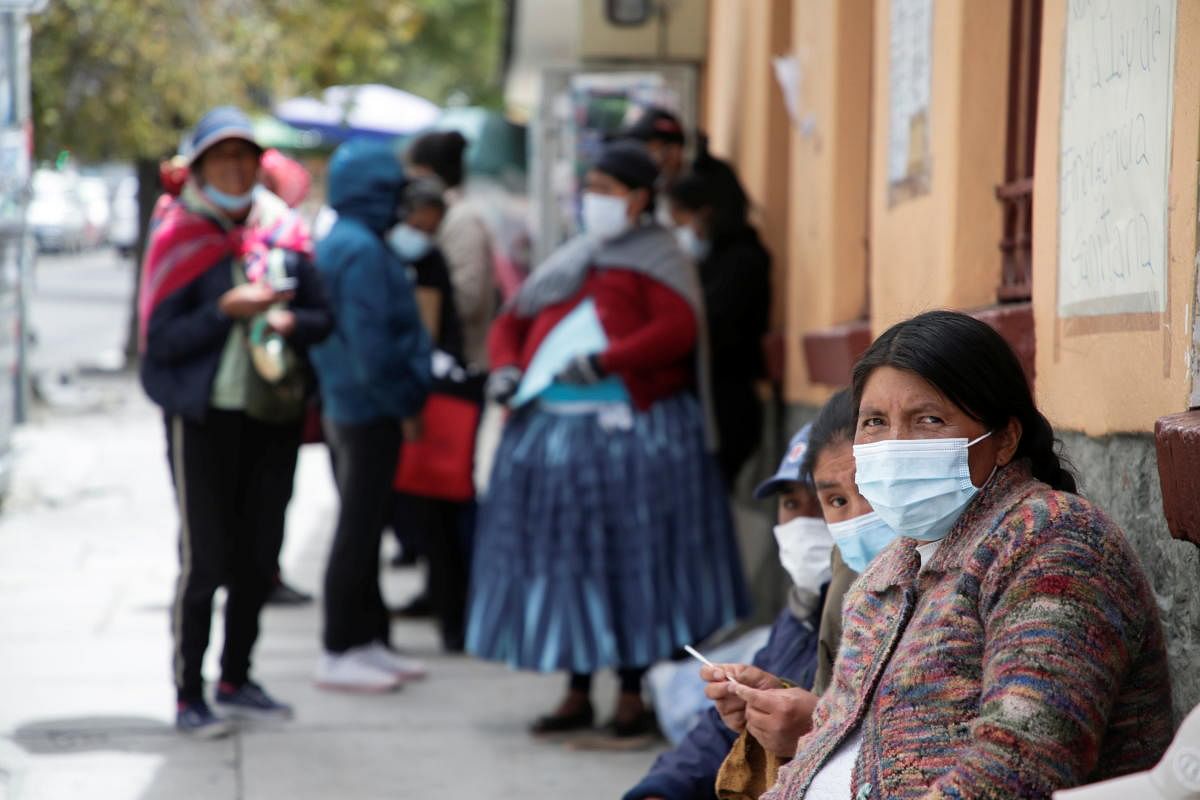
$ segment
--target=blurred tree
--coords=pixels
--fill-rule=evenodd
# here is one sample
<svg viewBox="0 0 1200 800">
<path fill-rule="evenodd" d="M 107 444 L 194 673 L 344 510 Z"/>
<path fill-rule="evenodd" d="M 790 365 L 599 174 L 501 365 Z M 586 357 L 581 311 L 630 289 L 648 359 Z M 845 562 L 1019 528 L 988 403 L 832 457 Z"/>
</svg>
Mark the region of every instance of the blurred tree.
<svg viewBox="0 0 1200 800">
<path fill-rule="evenodd" d="M 406 89 L 441 104 L 456 96 L 474 104 L 495 105 L 500 99 L 499 69 L 504 5 L 494 0 L 170 0 L 55 0 L 34 21 L 32 77 L 37 149 L 43 157 L 67 148 L 84 160 L 162 156 L 174 152 L 187 128 L 208 108 L 223 102 L 265 110 L 276 100 L 314 92 L 328 85 L 380 82 Z"/>
<path fill-rule="evenodd" d="M 339 84 L 384 83 L 416 93 L 442 105 L 453 97 L 474 104 L 497 105 L 501 96 L 499 75 L 503 34 L 504 4 L 495 0 L 123 0 L 54 0 L 33 22 L 31 71 L 36 150 L 43 159 L 67 149 L 82 161 L 125 160 L 136 161 L 142 226 L 137 262 L 140 266 L 147 220 L 157 194 L 157 161 L 176 152 L 186 132 L 206 110 L 218 104 L 236 104 L 248 110 L 268 110 L 273 102 Z M 127 355 L 136 359 L 136 303 L 130 315 Z"/>
</svg>

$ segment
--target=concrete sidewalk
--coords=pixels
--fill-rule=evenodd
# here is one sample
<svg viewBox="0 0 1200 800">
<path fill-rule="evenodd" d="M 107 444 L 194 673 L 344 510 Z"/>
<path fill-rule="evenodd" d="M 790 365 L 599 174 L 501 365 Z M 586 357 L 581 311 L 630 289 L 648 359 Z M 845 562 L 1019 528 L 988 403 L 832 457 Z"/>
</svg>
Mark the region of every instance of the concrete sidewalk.
<svg viewBox="0 0 1200 800">
<path fill-rule="evenodd" d="M 245 727 L 223 742 L 196 742 L 174 733 L 167 610 L 176 572 L 176 516 L 166 471 L 161 420 L 130 378 L 98 379 L 92 390 L 97 409 L 67 413 L 47 412 L 20 432 L 16 483 L 0 519 L 0 799 L 79 798 L 133 800 L 315 798 L 616 798 L 639 779 L 656 753 L 577 752 L 531 739 L 524 731 L 529 720 L 550 708 L 562 690 L 563 677 L 518 674 L 493 664 L 439 654 L 432 625 L 397 622 L 394 641 L 429 664 L 432 677 L 389 696 L 350 696 L 318 692 L 310 682 L 319 647 L 319 607 L 267 609 L 253 673 L 270 690 L 296 706 L 297 718 L 288 724 Z M 308 447 L 302 453 L 283 560 L 287 578 L 305 589 L 319 586 L 336 503 L 324 448 Z M 387 571 L 385 593 L 395 605 L 415 590 L 419 578 L 415 570 Z M 609 709 L 616 689 L 608 675 L 598 682 L 597 705 Z M 217 623 L 205 675 L 215 678 L 221 633 Z"/>
</svg>

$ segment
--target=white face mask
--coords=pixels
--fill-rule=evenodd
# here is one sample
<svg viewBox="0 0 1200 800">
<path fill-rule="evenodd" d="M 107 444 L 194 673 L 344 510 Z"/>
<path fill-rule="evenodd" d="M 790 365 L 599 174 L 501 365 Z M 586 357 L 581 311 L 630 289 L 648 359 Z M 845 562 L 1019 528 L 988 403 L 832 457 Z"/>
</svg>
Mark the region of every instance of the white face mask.
<svg viewBox="0 0 1200 800">
<path fill-rule="evenodd" d="M 600 240 L 607 240 L 615 238 L 625 232 L 630 227 L 627 204 L 624 198 L 590 192 L 585 192 L 582 199 L 582 226 L 585 233 Z"/>
<path fill-rule="evenodd" d="M 831 558 L 834 542 L 827 525 L 822 518 L 798 517 L 783 525 L 775 526 L 774 532 L 779 548 L 780 560 L 795 586 L 806 591 L 817 592 L 831 577 Z"/>
</svg>

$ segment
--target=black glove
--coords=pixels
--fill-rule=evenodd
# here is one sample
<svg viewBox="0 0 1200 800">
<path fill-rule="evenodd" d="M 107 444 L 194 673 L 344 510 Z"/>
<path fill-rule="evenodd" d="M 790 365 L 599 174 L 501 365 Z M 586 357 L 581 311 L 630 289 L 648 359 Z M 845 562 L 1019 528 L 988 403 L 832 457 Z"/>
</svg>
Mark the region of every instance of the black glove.
<svg viewBox="0 0 1200 800">
<path fill-rule="evenodd" d="M 567 384 L 585 386 L 597 383 L 604 379 L 605 373 L 601 367 L 598 354 L 575 356 L 556 376 L 557 381 Z"/>
<path fill-rule="evenodd" d="M 488 400 L 501 404 L 505 403 L 515 395 L 522 377 L 522 372 L 517 366 L 507 366 L 494 370 L 489 375 L 485 387 L 485 394 Z"/>
</svg>

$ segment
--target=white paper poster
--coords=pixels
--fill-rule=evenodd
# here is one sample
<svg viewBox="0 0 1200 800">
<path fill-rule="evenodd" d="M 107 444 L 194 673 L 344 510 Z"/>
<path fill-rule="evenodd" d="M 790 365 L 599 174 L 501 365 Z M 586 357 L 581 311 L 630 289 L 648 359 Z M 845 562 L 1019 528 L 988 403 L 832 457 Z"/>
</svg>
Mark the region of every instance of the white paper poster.
<svg viewBox="0 0 1200 800">
<path fill-rule="evenodd" d="M 1069 0 L 1065 39 L 1060 154 L 1058 313 L 1061 317 L 1163 312 L 1166 302 L 1168 181 L 1170 155 L 1176 0 Z"/>
<path fill-rule="evenodd" d="M 928 191 L 930 176 L 930 118 L 933 5 L 932 0 L 892 0 L 890 7 L 888 158 L 889 198 L 891 204 Z"/>
</svg>

